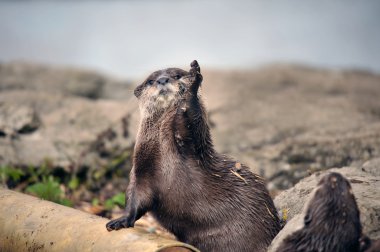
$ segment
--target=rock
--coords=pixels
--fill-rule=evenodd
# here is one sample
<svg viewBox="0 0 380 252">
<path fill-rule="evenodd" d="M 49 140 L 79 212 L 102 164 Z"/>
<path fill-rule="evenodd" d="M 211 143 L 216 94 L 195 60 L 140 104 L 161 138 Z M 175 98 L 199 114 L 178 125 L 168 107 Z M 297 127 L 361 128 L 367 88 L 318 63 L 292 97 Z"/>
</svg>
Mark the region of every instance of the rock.
<svg viewBox="0 0 380 252">
<path fill-rule="evenodd" d="M 349 71 L 332 71 L 292 65 L 273 65 L 250 71 L 204 71 L 204 79 L 202 87 L 211 124 L 211 131 L 216 149 L 234 157 L 250 166 L 253 170 L 269 180 L 268 185 L 273 194 L 282 189 L 292 188 L 277 196 L 275 201 L 278 209 L 288 209 L 288 223 L 279 235 L 293 231 L 292 223 L 302 219 L 301 212 L 305 201 L 325 169 L 335 167 L 352 166 L 337 170 L 350 179 L 359 205 L 365 232 L 373 238 L 379 238 L 380 217 L 379 201 L 380 115 L 380 75 L 365 72 Z M 107 176 L 123 171 L 118 178 L 113 178 L 112 190 L 123 191 L 130 165 L 139 114 L 136 100 L 133 96 L 133 87 L 129 82 L 115 80 L 94 72 L 64 68 L 56 68 L 24 63 L 0 64 L 0 166 L 47 166 L 53 169 L 62 167 L 68 174 L 85 172 L 87 180 L 85 187 L 95 191 L 108 185 Z M 106 198 L 109 191 L 104 190 L 96 193 Z M 93 195 L 85 190 L 86 197 L 78 196 L 90 200 Z M 114 169 L 123 165 L 126 169 Z M 301 180 L 316 172 L 317 174 Z"/>
<path fill-rule="evenodd" d="M 279 190 L 290 188 L 303 178 L 317 171 L 335 167 L 350 166 L 361 167 L 366 161 L 380 156 L 380 75 L 362 71 L 333 71 L 293 65 L 272 65 L 255 70 L 239 71 L 204 71 L 204 80 L 202 86 L 209 114 L 214 145 L 218 151 L 234 157 L 268 180 L 269 189 L 275 194 Z M 23 139 L 46 139 L 46 134 L 56 135 L 55 138 L 73 139 L 76 133 L 81 140 L 86 134 L 86 146 L 90 138 L 96 142 L 97 135 L 108 130 L 112 121 L 119 121 L 126 113 L 114 113 L 135 106 L 127 113 L 131 115 L 129 127 L 137 127 L 135 118 L 139 117 L 136 101 L 133 97 L 133 88 L 128 81 L 117 81 L 94 72 L 21 63 L 0 64 L 0 103 L 11 103 L 18 107 L 26 107 L 33 110 L 43 119 L 39 129 L 32 134 L 22 135 Z M 65 140 L 55 143 L 38 141 L 38 146 L 31 140 L 10 143 L 1 138 L 0 147 L 7 159 L 14 160 L 16 155 L 11 152 L 14 147 L 23 149 L 20 158 L 31 158 L 31 164 L 50 155 L 67 165 L 68 156 L 77 156 L 79 150 Z M 113 104 L 112 115 L 98 116 L 97 110 L 107 113 L 103 104 Z M 31 146 L 35 146 L 36 151 L 27 151 Z M 135 139 L 133 129 L 129 137 Z M 36 98 L 28 101 L 29 95 Z M 99 103 L 90 103 L 99 98 Z M 103 147 L 95 143 L 97 149 Z"/>
<path fill-rule="evenodd" d="M 131 97 L 132 93 L 130 89 L 130 83 L 125 81 L 118 81 L 92 71 L 75 69 L 66 67 L 67 68 L 62 67 L 58 68 L 35 64 L 19 62 L 13 62 L 0 64 L 0 92 L 15 90 L 41 91 L 56 94 L 72 95 L 85 97 L 93 99 L 104 98 L 110 98 L 125 99 Z"/>
<path fill-rule="evenodd" d="M 367 172 L 373 175 L 373 176 L 377 176 L 380 177 L 380 158 L 376 158 L 374 159 L 373 159 L 364 163 L 361 169 L 365 172 Z"/>
<path fill-rule="evenodd" d="M 335 167 L 350 166 L 360 166 L 367 161 L 380 155 L 380 75 L 367 72 L 349 71 L 333 71 L 293 65 L 273 65 L 250 71 L 205 71 L 202 88 L 210 114 L 210 119 L 213 123 L 212 133 L 216 148 L 219 151 L 235 157 L 269 180 L 269 185 L 272 190 L 290 188 L 301 179 L 316 171 Z"/>
<path fill-rule="evenodd" d="M 133 93 L 128 82 L 115 80 L 95 72 L 65 68 L 46 67 L 42 65 L 14 62 L 0 65 L 0 166 L 20 167 L 28 171 L 29 167 L 42 167 L 55 170 L 63 170 L 68 178 L 74 174 L 82 174 L 81 181 L 85 180 L 85 189 L 98 190 L 105 185 L 108 178 L 116 176 L 124 179 L 115 190 L 124 189 L 131 164 L 131 158 L 134 140 L 137 116 L 136 110 L 137 102 L 133 97 Z"/>
<path fill-rule="evenodd" d="M 275 251 L 274 248 L 278 246 L 281 241 L 289 234 L 294 232 L 302 223 L 304 217 L 303 210 L 305 203 L 309 198 L 312 191 L 316 186 L 319 180 L 328 172 L 338 172 L 345 176 L 350 182 L 361 214 L 360 216 L 364 234 L 368 235 L 371 239 L 376 239 L 380 238 L 380 190 L 380 177 L 368 172 L 355 167 L 347 167 L 338 169 L 336 168 L 321 172 L 318 172 L 302 180 L 292 188 L 285 191 L 278 195 L 274 201 L 279 212 L 283 212 L 286 208 L 287 214 L 288 222 L 272 243 L 271 250 L 268 251 Z M 367 166 L 371 165 L 371 161 L 369 161 Z M 376 169 L 380 169 L 379 165 Z"/>
<path fill-rule="evenodd" d="M 277 252 L 277 250 L 281 244 L 281 243 L 285 238 L 303 227 L 304 215 L 300 214 L 296 214 L 283 228 L 277 235 L 272 242 L 270 246 L 267 251 L 268 252 Z"/>
<path fill-rule="evenodd" d="M 36 130 L 40 125 L 40 121 L 38 116 L 36 112 L 32 108 L 24 106 L 9 106 L 6 104 L 0 104 L 0 136 L 10 136 L 14 135 L 18 133 L 22 134 L 26 133 L 30 133 Z"/>
<path fill-rule="evenodd" d="M 131 111 L 135 110 L 134 104 L 130 102 L 102 100 L 95 101 L 78 97 L 71 97 L 38 91 L 31 92 L 27 91 L 10 91 L 0 94 L 0 99 L 7 107 L 16 108 L 11 111 L 32 111 L 38 114 L 41 126 L 36 130 L 26 135 L 16 130 L 23 125 L 29 125 L 24 123 L 13 124 L 16 133 L 13 138 L 0 137 L 0 165 L 23 166 L 40 166 L 49 162 L 55 167 L 62 167 L 68 171 L 82 167 L 97 170 L 116 162 L 125 155 L 130 155 L 134 140 L 134 128 L 136 123 L 129 123 L 131 119 Z M 20 113 L 11 116 L 24 115 L 16 122 L 29 122 L 31 118 L 28 113 Z M 113 137 L 102 137 L 105 131 L 112 131 Z M 5 125 L 8 120 L 0 124 Z M 7 114 L 3 112 L 2 117 Z"/>
</svg>

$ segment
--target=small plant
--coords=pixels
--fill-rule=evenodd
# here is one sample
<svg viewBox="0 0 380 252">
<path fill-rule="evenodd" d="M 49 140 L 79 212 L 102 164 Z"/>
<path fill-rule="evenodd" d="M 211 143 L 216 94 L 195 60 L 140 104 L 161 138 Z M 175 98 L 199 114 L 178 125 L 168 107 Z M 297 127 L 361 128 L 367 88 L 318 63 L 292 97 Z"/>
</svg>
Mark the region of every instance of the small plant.
<svg viewBox="0 0 380 252">
<path fill-rule="evenodd" d="M 92 206 L 99 206 L 100 202 L 101 201 L 97 198 L 94 198 L 92 201 Z"/>
<path fill-rule="evenodd" d="M 125 193 L 118 193 L 111 198 L 105 201 L 104 207 L 108 210 L 114 209 L 113 208 L 117 205 L 123 208 L 125 205 Z"/>
<path fill-rule="evenodd" d="M 60 185 L 57 180 L 55 180 L 53 176 L 48 176 L 50 177 L 43 176 L 42 181 L 29 186 L 26 188 L 26 192 L 28 192 L 34 195 L 43 199 L 55 202 L 64 205 L 68 206 L 72 206 L 73 205 L 71 201 L 65 198 L 64 199 L 64 194 L 60 187 Z"/>
<path fill-rule="evenodd" d="M 0 175 L 1 183 L 5 185 L 8 181 L 10 179 L 14 181 L 12 182 L 18 182 L 23 175 L 24 177 L 24 172 L 20 169 L 7 166 L 0 166 Z"/>
<path fill-rule="evenodd" d="M 75 190 L 79 187 L 80 181 L 78 177 L 76 176 L 72 176 L 72 177 L 69 182 L 68 185 L 68 186 L 71 190 Z"/>
<path fill-rule="evenodd" d="M 30 183 L 34 183 L 39 182 L 42 178 L 47 176 L 48 175 L 50 171 L 48 168 L 47 164 L 44 163 L 44 164 L 38 167 L 30 166 L 27 169 L 27 174 L 29 175 L 28 182 Z"/>
</svg>

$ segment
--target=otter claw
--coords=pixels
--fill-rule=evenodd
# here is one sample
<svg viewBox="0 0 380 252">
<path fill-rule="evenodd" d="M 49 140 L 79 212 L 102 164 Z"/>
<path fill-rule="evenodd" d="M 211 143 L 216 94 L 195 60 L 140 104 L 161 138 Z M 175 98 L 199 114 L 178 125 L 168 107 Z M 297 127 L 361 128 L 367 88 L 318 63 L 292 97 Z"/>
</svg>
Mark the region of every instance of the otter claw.
<svg viewBox="0 0 380 252">
<path fill-rule="evenodd" d="M 108 231 L 117 230 L 124 228 L 134 227 L 134 222 L 130 220 L 126 217 L 120 217 L 122 218 L 117 218 L 119 219 L 112 220 L 106 224 L 106 227 Z"/>
<path fill-rule="evenodd" d="M 200 72 L 200 67 L 197 61 L 195 60 L 190 64 L 191 68 L 189 72 L 190 89 L 192 93 L 197 93 L 199 87 L 203 79 L 203 77 Z"/>
<path fill-rule="evenodd" d="M 117 230 L 121 229 L 122 227 L 123 226 L 121 221 L 117 219 L 118 220 L 113 220 L 107 223 L 106 226 L 106 227 L 108 231 Z"/>
<path fill-rule="evenodd" d="M 200 74 L 200 67 L 197 61 L 195 60 L 191 62 L 190 67 L 191 65 L 190 74 L 193 75 Z"/>
<path fill-rule="evenodd" d="M 195 60 L 193 60 L 190 65 L 192 69 L 193 68 L 197 68 L 195 69 L 200 70 L 200 68 L 198 62 Z"/>
</svg>

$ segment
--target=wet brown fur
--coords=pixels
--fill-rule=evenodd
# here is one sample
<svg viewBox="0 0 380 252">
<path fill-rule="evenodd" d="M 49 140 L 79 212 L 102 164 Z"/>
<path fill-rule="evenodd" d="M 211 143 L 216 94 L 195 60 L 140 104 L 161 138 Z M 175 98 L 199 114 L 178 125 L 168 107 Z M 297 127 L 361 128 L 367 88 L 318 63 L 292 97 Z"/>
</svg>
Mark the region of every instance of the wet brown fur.
<svg viewBox="0 0 380 252">
<path fill-rule="evenodd" d="M 247 167 L 215 151 L 212 143 L 204 107 L 198 91 L 202 78 L 199 67 L 195 60 L 189 73 L 180 69 L 172 68 L 155 72 L 142 84 L 136 88 L 135 93 L 140 101 L 142 117 L 135 147 L 135 151 L 129 185 L 127 191 L 127 200 L 126 215 L 107 224 L 107 230 L 115 230 L 126 227 L 133 227 L 135 221 L 149 210 L 160 223 L 181 241 L 191 244 L 203 251 L 266 251 L 266 249 L 280 229 L 279 221 L 276 210 L 267 190 L 263 179 L 249 171 Z M 156 88 L 154 86 L 162 76 L 167 76 L 170 82 L 177 86 L 174 102 L 163 108 L 153 108 L 145 103 L 156 102 L 150 95 L 144 97 L 148 92 L 151 96 Z"/>
<path fill-rule="evenodd" d="M 310 201 L 305 214 L 303 228 L 286 237 L 276 252 L 292 252 L 296 251 L 309 252 L 356 252 L 361 251 L 361 246 L 360 241 L 362 234 L 362 227 L 360 221 L 360 215 L 358 207 L 349 182 L 340 173 L 331 173 L 324 176 L 320 181 L 313 197 Z"/>
</svg>

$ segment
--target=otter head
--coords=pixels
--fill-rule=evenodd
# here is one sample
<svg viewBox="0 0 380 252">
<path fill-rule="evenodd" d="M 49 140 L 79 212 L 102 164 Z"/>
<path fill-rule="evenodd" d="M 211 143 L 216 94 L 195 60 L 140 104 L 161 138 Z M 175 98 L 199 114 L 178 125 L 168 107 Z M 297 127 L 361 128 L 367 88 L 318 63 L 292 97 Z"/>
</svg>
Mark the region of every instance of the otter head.
<svg viewBox="0 0 380 252">
<path fill-rule="evenodd" d="M 160 70 L 153 73 L 141 84 L 134 89 L 134 95 L 138 98 L 140 107 L 143 113 L 151 115 L 158 113 L 159 111 L 163 111 L 175 103 L 178 99 L 183 94 L 186 89 L 186 84 L 185 80 L 189 73 L 181 69 L 177 68 L 167 68 L 169 69 Z"/>
<path fill-rule="evenodd" d="M 309 203 L 304 220 L 304 230 L 315 237 L 323 237 L 325 238 L 324 242 L 327 247 L 333 248 L 335 246 L 346 248 L 342 250 L 332 249 L 332 251 L 357 251 L 348 249 L 349 248 L 357 248 L 359 245 L 359 240 L 362 229 L 360 222 L 360 213 L 350 184 L 348 180 L 340 174 L 335 172 L 331 172 L 323 177 L 319 182 L 314 195 Z M 321 241 L 324 239 L 318 239 Z"/>
<path fill-rule="evenodd" d="M 327 223 L 332 224 L 331 229 L 352 224 L 360 230 L 359 213 L 357 204 L 350 185 L 349 181 L 340 174 L 335 172 L 331 172 L 323 177 L 319 182 L 317 189 L 313 198 L 309 203 L 308 210 L 304 221 L 306 226 L 312 226 L 316 228 L 326 228 Z"/>
</svg>

